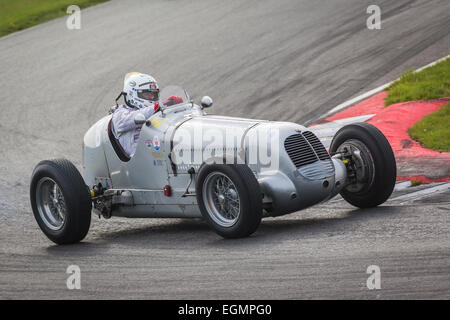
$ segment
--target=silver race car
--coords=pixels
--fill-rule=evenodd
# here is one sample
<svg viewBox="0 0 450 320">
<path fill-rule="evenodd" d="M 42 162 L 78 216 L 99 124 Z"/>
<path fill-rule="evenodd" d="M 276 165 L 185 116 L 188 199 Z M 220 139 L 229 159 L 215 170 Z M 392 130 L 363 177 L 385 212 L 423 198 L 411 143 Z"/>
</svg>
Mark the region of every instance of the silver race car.
<svg viewBox="0 0 450 320">
<path fill-rule="evenodd" d="M 136 218 L 203 218 L 220 235 L 227 238 L 245 237 L 255 232 L 263 217 L 285 215 L 330 199 L 340 193 L 350 204 L 362 208 L 373 207 L 384 203 L 392 193 L 396 179 L 396 165 L 393 152 L 386 138 L 377 128 L 365 123 L 347 125 L 337 132 L 328 151 L 317 137 L 310 129 L 294 123 L 247 119 L 206 114 L 205 109 L 212 106 L 211 98 L 203 96 L 200 106 L 194 103 L 183 88 L 171 86 L 161 91 L 161 101 L 166 101 L 154 115 L 147 119 L 139 113 L 134 122 L 142 127 L 135 154 L 130 158 L 124 151 L 113 133 L 111 113 L 94 124 L 85 134 L 83 144 L 83 177 L 70 161 L 63 159 L 41 161 L 33 171 L 30 188 L 31 207 L 39 226 L 49 239 L 58 244 L 74 243 L 82 240 L 89 230 L 92 212 L 107 219 L 113 216 Z"/>
</svg>

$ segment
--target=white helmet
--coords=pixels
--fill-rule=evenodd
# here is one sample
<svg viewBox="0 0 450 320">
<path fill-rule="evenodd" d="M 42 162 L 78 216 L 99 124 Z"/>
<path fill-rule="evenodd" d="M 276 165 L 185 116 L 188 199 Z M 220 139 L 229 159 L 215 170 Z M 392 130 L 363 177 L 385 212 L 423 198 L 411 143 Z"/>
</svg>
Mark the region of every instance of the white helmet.
<svg viewBox="0 0 450 320">
<path fill-rule="evenodd" d="M 158 102 L 159 98 L 159 89 L 158 85 L 156 81 L 153 77 L 149 75 L 136 72 L 132 72 L 125 75 L 123 93 L 127 105 L 133 107 L 138 108 L 142 108 L 150 106 L 154 106 L 154 104 Z"/>
</svg>

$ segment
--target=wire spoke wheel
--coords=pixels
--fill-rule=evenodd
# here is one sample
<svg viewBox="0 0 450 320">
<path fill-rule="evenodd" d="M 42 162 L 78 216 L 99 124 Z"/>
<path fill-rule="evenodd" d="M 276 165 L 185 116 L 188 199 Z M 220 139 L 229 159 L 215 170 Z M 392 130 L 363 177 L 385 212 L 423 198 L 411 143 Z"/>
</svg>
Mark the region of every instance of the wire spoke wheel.
<svg viewBox="0 0 450 320">
<path fill-rule="evenodd" d="M 38 211 L 41 218 L 45 225 L 50 229 L 56 231 L 61 229 L 64 225 L 66 219 L 67 211 L 65 200 L 61 190 L 57 183 L 52 179 L 48 177 L 43 177 L 38 182 L 36 188 L 36 202 Z"/>
<path fill-rule="evenodd" d="M 201 167 L 196 178 L 196 193 L 197 201 L 203 217 L 210 226 L 220 235 L 225 238 L 239 238 L 246 237 L 255 232 L 261 221 L 262 215 L 262 195 L 259 184 L 254 174 L 247 165 L 226 165 L 213 163 L 215 164 L 206 164 Z"/>
<path fill-rule="evenodd" d="M 230 178 L 222 172 L 215 171 L 208 174 L 208 175 L 205 179 L 202 197 L 204 201 L 206 209 L 214 222 L 223 227 L 232 227 L 237 221 L 241 212 L 240 198 L 236 187 Z"/>
<path fill-rule="evenodd" d="M 33 171 L 30 186 L 30 200 L 33 214 L 39 227 L 48 238 L 57 244 L 70 244 L 79 242 L 85 237 L 89 230 L 91 218 L 92 200 L 88 189 L 81 175 L 75 166 L 69 161 L 65 159 L 55 159 L 53 160 L 44 160 L 38 163 Z"/>
</svg>

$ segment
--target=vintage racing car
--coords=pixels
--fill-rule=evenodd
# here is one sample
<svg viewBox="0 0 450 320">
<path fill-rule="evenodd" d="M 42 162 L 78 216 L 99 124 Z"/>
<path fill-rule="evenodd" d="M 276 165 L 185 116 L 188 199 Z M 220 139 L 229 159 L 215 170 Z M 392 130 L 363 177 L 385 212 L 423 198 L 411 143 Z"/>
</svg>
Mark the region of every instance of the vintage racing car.
<svg viewBox="0 0 450 320">
<path fill-rule="evenodd" d="M 294 123 L 247 119 L 206 114 L 205 109 L 211 107 L 212 99 L 204 96 L 199 107 L 181 87 L 170 86 L 161 91 L 161 101 L 172 101 L 161 106 L 159 111 L 147 119 L 139 113 L 134 122 L 142 127 L 135 154 L 130 158 L 124 151 L 113 133 L 111 113 L 98 121 L 85 134 L 83 144 L 83 177 L 70 161 L 63 159 L 41 161 L 33 171 L 30 187 L 31 206 L 39 226 L 49 239 L 58 244 L 74 243 L 82 240 L 89 230 L 92 211 L 105 219 L 114 216 L 136 218 L 203 218 L 220 235 L 227 238 L 247 237 L 257 229 L 263 217 L 288 214 L 330 199 L 339 193 L 352 205 L 363 208 L 376 206 L 386 201 L 393 191 L 396 179 L 396 165 L 393 152 L 386 138 L 377 128 L 365 123 L 347 125 L 337 132 L 328 151 L 311 129 Z"/>
</svg>

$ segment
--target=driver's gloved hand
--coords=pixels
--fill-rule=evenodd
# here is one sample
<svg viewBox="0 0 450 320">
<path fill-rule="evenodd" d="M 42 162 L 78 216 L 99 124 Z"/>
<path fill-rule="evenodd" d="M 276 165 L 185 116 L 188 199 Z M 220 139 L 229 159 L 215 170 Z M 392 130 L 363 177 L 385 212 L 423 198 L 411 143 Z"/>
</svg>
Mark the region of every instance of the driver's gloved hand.
<svg viewBox="0 0 450 320">
<path fill-rule="evenodd" d="M 170 106 L 184 102 L 182 98 L 178 96 L 172 95 L 163 102 L 164 105 L 166 106 Z"/>
</svg>

